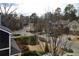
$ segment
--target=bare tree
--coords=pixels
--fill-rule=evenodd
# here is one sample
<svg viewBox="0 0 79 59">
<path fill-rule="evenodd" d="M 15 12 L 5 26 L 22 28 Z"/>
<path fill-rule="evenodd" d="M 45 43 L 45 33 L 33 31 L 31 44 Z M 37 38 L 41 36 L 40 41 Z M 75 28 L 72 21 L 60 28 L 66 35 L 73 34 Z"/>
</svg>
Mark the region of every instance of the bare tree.
<svg viewBox="0 0 79 59">
<path fill-rule="evenodd" d="M 60 20 L 61 12 L 61 8 L 59 7 L 55 10 L 54 14 L 54 18 L 57 20 Z"/>
<path fill-rule="evenodd" d="M 14 3 L 0 3 L 0 12 L 3 14 L 11 14 L 17 10 L 17 8 L 11 8 L 18 5 Z"/>
</svg>

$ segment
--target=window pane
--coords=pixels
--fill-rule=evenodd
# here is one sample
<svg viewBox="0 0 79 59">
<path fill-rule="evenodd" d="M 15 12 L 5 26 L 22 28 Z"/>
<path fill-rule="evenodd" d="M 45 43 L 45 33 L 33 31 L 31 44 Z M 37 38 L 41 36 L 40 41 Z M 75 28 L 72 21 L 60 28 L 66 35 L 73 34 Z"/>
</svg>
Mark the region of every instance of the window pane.
<svg viewBox="0 0 79 59">
<path fill-rule="evenodd" d="M 9 47 L 9 34 L 5 32 L 0 30 L 0 49 L 3 48 Z"/>
</svg>

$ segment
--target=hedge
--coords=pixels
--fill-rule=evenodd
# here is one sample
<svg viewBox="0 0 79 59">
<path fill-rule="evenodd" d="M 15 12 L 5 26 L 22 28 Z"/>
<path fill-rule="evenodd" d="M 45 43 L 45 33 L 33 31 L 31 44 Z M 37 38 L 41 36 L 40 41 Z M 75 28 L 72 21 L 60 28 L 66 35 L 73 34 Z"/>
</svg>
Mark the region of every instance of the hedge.
<svg viewBox="0 0 79 59">
<path fill-rule="evenodd" d="M 38 44 L 38 41 L 36 36 L 20 36 L 22 37 L 15 38 L 15 40 L 21 42 L 22 44 L 26 44 L 29 45 L 27 44 L 34 45 Z"/>
</svg>

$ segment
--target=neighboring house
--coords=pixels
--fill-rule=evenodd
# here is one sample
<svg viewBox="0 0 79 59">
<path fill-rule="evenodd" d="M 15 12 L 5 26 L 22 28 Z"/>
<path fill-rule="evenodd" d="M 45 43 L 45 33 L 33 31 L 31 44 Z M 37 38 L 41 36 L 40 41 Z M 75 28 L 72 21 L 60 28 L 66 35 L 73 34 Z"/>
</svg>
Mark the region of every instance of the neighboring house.
<svg viewBox="0 0 79 59">
<path fill-rule="evenodd" d="M 0 15 L 0 56 L 10 56 L 10 55 L 14 55 L 17 54 L 17 55 L 21 55 L 21 51 L 17 45 L 16 42 L 14 42 L 14 39 L 11 39 L 11 35 L 13 34 L 11 32 L 9 29 L 1 25 L 1 15 Z M 16 50 L 20 52 L 16 52 Z M 15 49 L 17 49 L 15 50 Z M 14 53 L 13 52 L 14 52 Z"/>
<path fill-rule="evenodd" d="M 28 27 L 29 28 L 25 30 L 27 31 L 34 31 L 34 23 L 29 23 Z"/>
<path fill-rule="evenodd" d="M 62 20 L 58 20 L 58 21 L 51 22 L 49 27 L 50 27 L 51 30 L 56 33 L 64 33 L 64 29 L 67 25 L 69 22 L 69 21 Z"/>
<path fill-rule="evenodd" d="M 57 28 L 62 26 L 65 27 L 66 27 L 69 22 L 70 21 L 61 20 L 57 20 L 59 21 L 51 22 L 52 27 L 53 27 Z"/>
<path fill-rule="evenodd" d="M 79 31 L 79 22 L 75 20 L 76 21 L 73 21 L 68 24 L 68 26 L 71 32 L 72 31 Z"/>
</svg>

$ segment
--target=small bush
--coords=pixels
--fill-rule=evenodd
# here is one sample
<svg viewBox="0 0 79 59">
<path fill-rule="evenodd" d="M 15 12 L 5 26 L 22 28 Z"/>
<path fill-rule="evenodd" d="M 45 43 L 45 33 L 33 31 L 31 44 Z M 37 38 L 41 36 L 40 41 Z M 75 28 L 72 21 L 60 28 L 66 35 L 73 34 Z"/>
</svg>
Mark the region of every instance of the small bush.
<svg viewBox="0 0 79 59">
<path fill-rule="evenodd" d="M 73 50 L 71 49 L 68 50 L 69 53 L 73 53 Z"/>
<path fill-rule="evenodd" d="M 49 52 L 48 43 L 46 43 L 45 46 L 45 52 L 48 53 Z"/>
<path fill-rule="evenodd" d="M 64 51 L 71 53 L 73 53 L 73 51 L 74 50 L 70 49 L 65 48 Z"/>
<path fill-rule="evenodd" d="M 69 41 L 71 41 L 71 38 L 68 38 Z"/>
<path fill-rule="evenodd" d="M 24 52 L 25 51 L 29 51 L 29 46 L 28 48 L 25 44 L 25 46 L 23 46 L 22 51 Z"/>
<path fill-rule="evenodd" d="M 78 39 L 79 41 L 79 38 L 77 38 Z"/>
</svg>

